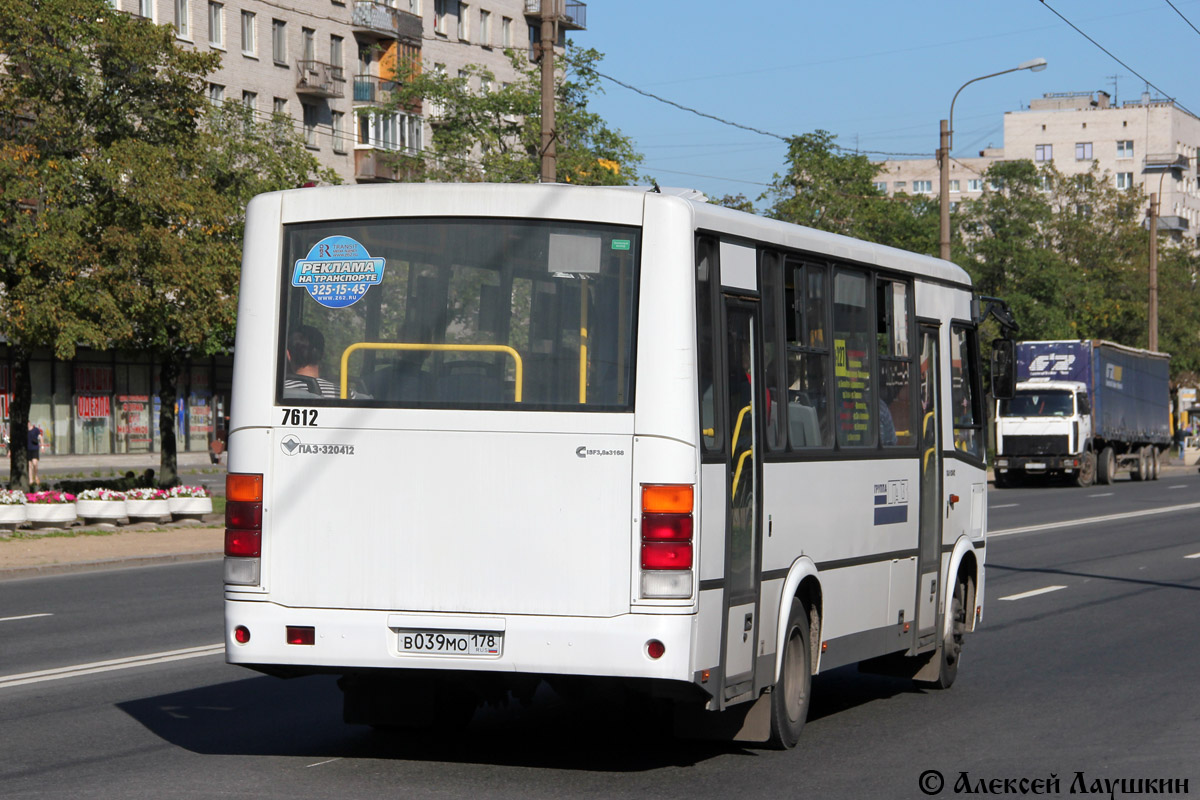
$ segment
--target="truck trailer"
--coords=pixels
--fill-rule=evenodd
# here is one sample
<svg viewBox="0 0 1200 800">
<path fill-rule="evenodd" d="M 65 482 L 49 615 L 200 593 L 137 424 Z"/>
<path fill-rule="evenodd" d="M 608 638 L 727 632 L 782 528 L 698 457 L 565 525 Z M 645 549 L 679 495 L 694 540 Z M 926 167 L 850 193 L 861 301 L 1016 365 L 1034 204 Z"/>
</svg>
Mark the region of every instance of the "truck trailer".
<svg viewBox="0 0 1200 800">
<path fill-rule="evenodd" d="M 1098 340 L 1062 340 L 1017 342 L 1017 383 L 1014 398 L 997 401 L 995 487 L 1004 488 L 1022 477 L 1065 478 L 1080 486 L 1111 483 L 1119 472 L 1127 470 L 1134 481 L 1157 479 L 1161 454 L 1170 446 L 1169 355 Z"/>
</svg>

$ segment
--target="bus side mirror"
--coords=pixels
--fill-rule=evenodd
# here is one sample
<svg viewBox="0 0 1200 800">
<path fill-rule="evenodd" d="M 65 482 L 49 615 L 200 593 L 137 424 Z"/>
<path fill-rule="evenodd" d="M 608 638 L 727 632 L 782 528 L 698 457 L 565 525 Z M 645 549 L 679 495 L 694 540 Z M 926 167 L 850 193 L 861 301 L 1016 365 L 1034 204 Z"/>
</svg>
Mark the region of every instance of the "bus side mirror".
<svg viewBox="0 0 1200 800">
<path fill-rule="evenodd" d="M 997 339 L 992 342 L 991 369 L 991 388 L 993 397 L 998 400 L 1011 400 L 1015 393 L 1015 343 L 1011 338 Z"/>
</svg>

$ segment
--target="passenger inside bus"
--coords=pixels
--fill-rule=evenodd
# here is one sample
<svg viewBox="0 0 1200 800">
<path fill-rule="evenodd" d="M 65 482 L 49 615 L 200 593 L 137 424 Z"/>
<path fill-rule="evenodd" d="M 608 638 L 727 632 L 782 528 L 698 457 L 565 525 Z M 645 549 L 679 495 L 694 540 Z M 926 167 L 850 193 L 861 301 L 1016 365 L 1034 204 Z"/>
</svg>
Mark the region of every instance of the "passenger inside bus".
<svg viewBox="0 0 1200 800">
<path fill-rule="evenodd" d="M 287 361 L 287 371 L 283 385 L 283 397 L 288 398 L 301 398 L 314 396 L 336 398 L 340 395 L 336 384 L 320 376 L 320 363 L 323 357 L 325 342 L 323 334 L 316 328 L 310 325 L 300 325 L 293 329 L 288 338 L 286 355 Z"/>
</svg>

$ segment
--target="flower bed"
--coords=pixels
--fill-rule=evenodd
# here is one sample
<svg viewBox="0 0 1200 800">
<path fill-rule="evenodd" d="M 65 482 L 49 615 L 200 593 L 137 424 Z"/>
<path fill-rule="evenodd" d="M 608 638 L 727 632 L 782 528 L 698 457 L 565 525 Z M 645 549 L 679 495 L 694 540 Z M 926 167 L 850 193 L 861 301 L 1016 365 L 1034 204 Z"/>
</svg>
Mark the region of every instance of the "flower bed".
<svg viewBox="0 0 1200 800">
<path fill-rule="evenodd" d="M 136 488 L 125 492 L 126 515 L 132 520 L 143 520 L 147 519 L 160 520 L 170 515 L 167 492 L 158 489 L 148 488 Z"/>
<path fill-rule="evenodd" d="M 26 494 L 26 516 L 29 522 L 37 526 L 55 526 L 67 524 L 76 520 L 75 496 L 67 493 L 56 491 L 46 491 Z"/>
<path fill-rule="evenodd" d="M 90 489 L 80 492 L 76 497 L 75 503 L 77 516 L 85 520 L 115 520 L 125 518 L 127 514 L 125 493 L 101 488 L 99 489 Z"/>
<path fill-rule="evenodd" d="M 203 486 L 177 486 L 168 491 L 168 506 L 173 517 L 198 517 L 213 512 L 212 501 L 208 491 Z"/>
</svg>

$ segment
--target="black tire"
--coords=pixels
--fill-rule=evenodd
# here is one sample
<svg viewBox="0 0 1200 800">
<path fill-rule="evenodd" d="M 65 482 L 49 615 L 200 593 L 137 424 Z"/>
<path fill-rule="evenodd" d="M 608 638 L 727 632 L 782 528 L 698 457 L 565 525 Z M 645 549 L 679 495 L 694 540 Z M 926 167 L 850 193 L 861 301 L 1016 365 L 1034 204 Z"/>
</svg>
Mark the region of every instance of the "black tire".
<svg viewBox="0 0 1200 800">
<path fill-rule="evenodd" d="M 994 487 L 998 489 L 1009 488 L 1012 486 L 1012 479 L 1008 473 L 1001 473 L 997 471 L 994 474 Z"/>
<path fill-rule="evenodd" d="M 1136 455 L 1137 457 L 1137 463 L 1131 467 L 1130 474 L 1131 481 L 1142 481 L 1146 479 L 1146 455 L 1144 450 L 1139 450 Z"/>
<path fill-rule="evenodd" d="M 929 688 L 942 690 L 950 688 L 956 680 L 966 631 L 966 584 L 960 581 L 956 584 L 949 611 L 951 616 L 950 628 L 942 644 L 939 656 L 940 666 L 937 680 L 923 684 Z"/>
<path fill-rule="evenodd" d="M 1160 455 L 1158 448 L 1152 447 L 1150 451 L 1152 464 L 1151 473 L 1151 480 L 1159 480 L 1161 472 Z"/>
<path fill-rule="evenodd" d="M 770 744 L 778 749 L 790 749 L 796 745 L 808 714 L 811 692 L 811 648 L 809 636 L 809 622 L 807 613 L 799 601 L 793 599 L 783 640 L 783 654 L 779 680 L 772 689 L 770 701 L 771 715 L 771 726 Z"/>
<path fill-rule="evenodd" d="M 1076 485 L 1082 488 L 1090 487 L 1095 481 L 1096 471 L 1096 457 L 1095 453 L 1089 450 L 1084 452 L 1082 457 L 1081 464 L 1075 475 L 1074 481 Z"/>
<path fill-rule="evenodd" d="M 1116 463 L 1113 448 L 1105 446 L 1101 452 L 1097 460 L 1097 483 L 1103 485 L 1108 485 L 1112 483 L 1116 472 Z"/>
</svg>

